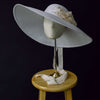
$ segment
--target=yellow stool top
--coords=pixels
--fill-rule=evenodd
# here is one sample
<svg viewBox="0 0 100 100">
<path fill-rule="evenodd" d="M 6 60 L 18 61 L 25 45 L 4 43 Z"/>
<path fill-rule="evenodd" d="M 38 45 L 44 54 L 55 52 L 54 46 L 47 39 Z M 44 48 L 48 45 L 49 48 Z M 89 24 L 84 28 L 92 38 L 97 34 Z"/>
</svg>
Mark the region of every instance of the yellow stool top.
<svg viewBox="0 0 100 100">
<path fill-rule="evenodd" d="M 68 76 L 65 82 L 61 84 L 53 85 L 48 85 L 46 81 L 45 81 L 40 77 L 35 77 L 35 75 L 40 74 L 44 74 L 48 75 L 52 74 L 55 70 L 54 69 L 50 69 L 48 70 L 44 70 L 39 72 L 34 75 L 33 75 L 32 79 L 32 83 L 37 89 L 49 92 L 61 92 L 74 87 L 76 85 L 77 81 L 77 76 L 73 73 L 69 71 L 67 71 L 68 75 Z"/>
</svg>

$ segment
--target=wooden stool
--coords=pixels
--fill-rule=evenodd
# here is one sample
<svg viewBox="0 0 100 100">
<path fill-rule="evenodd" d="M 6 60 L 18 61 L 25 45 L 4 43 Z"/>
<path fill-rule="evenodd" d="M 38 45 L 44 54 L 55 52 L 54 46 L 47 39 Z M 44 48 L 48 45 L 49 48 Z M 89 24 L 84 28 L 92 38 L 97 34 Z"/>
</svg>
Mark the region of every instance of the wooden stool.
<svg viewBox="0 0 100 100">
<path fill-rule="evenodd" d="M 46 92 L 60 92 L 64 91 L 65 96 L 65 100 L 72 100 L 72 95 L 71 88 L 72 88 L 76 85 L 77 81 L 77 76 L 73 73 L 69 71 L 67 71 L 68 75 L 67 80 L 63 83 L 59 85 L 48 85 L 46 81 L 45 81 L 40 77 L 35 77 L 36 74 L 44 74 L 48 75 L 52 74 L 55 70 L 54 69 L 51 69 L 47 70 L 41 71 L 35 74 L 32 78 L 32 83 L 38 90 L 39 88 L 39 100 L 45 100 L 46 96 Z"/>
</svg>

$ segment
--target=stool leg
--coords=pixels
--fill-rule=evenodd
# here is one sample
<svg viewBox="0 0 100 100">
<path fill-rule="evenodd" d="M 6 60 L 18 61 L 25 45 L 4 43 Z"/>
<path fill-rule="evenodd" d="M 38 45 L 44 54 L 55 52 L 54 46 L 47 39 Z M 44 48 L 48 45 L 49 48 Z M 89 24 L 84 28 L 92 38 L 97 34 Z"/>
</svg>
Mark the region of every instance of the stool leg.
<svg viewBox="0 0 100 100">
<path fill-rule="evenodd" d="M 64 91 L 65 96 L 65 100 L 72 100 L 72 93 L 71 89 L 67 89 L 69 90 Z"/>
<path fill-rule="evenodd" d="M 46 92 L 41 90 L 39 90 L 39 100 L 45 100 L 46 96 Z"/>
</svg>

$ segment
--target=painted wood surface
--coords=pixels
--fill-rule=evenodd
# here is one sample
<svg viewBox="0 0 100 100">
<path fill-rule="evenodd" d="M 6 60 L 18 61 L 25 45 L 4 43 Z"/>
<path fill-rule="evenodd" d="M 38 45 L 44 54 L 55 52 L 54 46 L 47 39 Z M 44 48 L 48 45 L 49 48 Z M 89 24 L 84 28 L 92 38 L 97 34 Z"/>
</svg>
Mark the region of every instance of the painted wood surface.
<svg viewBox="0 0 100 100">
<path fill-rule="evenodd" d="M 73 73 L 69 71 L 67 71 L 68 75 L 68 76 L 65 82 L 61 84 L 57 85 L 48 85 L 47 82 L 46 82 L 40 77 L 35 77 L 35 75 L 40 74 L 44 74 L 49 75 L 53 73 L 54 73 L 55 70 L 54 69 L 50 69 L 48 70 L 44 70 L 39 72 L 34 75 L 33 75 L 32 79 L 32 83 L 37 89 L 49 92 L 61 92 L 69 89 L 74 87 L 76 85 L 77 81 L 77 76 Z"/>
</svg>

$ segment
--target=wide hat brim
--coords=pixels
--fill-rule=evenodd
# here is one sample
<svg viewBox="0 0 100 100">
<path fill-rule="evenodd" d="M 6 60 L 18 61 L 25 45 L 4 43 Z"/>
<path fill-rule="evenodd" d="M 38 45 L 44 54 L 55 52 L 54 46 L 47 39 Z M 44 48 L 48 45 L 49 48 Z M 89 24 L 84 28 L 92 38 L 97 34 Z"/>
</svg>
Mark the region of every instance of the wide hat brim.
<svg viewBox="0 0 100 100">
<path fill-rule="evenodd" d="M 79 47 L 85 45 L 86 45 L 92 42 L 92 38 L 90 37 L 85 33 L 77 27 L 70 23 L 56 16 L 46 12 L 33 8 L 25 6 L 20 4 L 16 4 L 13 9 L 13 13 L 15 20 L 20 28 L 21 28 L 24 33 L 34 40 L 45 45 L 52 46 L 54 46 L 54 42 L 53 39 L 50 39 L 45 35 L 43 25 L 44 18 L 50 19 L 51 20 L 66 27 L 66 30 L 61 37 L 57 39 L 57 47 L 69 48 L 74 47 Z"/>
</svg>

